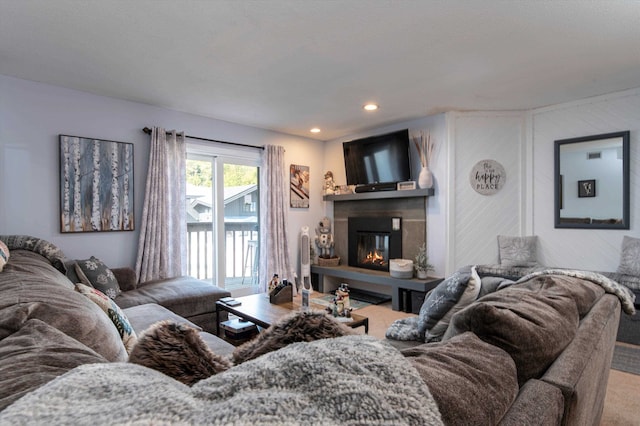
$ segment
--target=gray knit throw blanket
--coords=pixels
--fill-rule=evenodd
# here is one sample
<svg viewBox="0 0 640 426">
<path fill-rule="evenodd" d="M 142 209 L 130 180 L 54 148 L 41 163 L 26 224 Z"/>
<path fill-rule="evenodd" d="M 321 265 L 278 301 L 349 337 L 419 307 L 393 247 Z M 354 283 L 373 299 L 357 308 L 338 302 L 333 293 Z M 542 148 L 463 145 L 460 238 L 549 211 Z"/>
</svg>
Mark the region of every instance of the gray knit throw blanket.
<svg viewBox="0 0 640 426">
<path fill-rule="evenodd" d="M 397 350 L 386 343 L 368 336 L 357 335 L 294 344 L 244 363 L 189 387 L 154 370 L 130 363 L 91 364 L 81 366 L 52 381 L 20 399 L 0 413 L 0 424 L 24 424 L 35 425 L 69 424 L 80 425 L 115 424 L 272 425 L 442 425 L 440 413 L 427 387 L 416 371 Z"/>
</svg>

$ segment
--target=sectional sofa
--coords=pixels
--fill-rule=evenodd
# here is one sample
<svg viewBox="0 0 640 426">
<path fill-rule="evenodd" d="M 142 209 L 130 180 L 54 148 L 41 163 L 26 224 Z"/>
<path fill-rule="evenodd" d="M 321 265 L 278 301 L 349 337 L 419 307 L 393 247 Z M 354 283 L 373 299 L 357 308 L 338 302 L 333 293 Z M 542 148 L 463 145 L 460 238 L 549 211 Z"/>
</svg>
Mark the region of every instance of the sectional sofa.
<svg viewBox="0 0 640 426">
<path fill-rule="evenodd" d="M 455 311 L 448 309 L 425 312 L 402 325 L 417 339 L 394 340 L 402 350 L 389 343 L 397 325 L 391 326 L 387 341 L 344 332 L 342 337 L 294 343 L 242 363 L 189 386 L 151 368 L 128 362 L 121 324 L 78 288 L 60 270 L 66 263 L 57 253 L 35 248 L 13 250 L 0 278 L 0 424 L 299 424 L 555 424 L 596 425 L 600 420 L 621 309 L 633 313 L 633 297 L 629 291 L 600 275 L 545 270 L 503 287 L 505 279 L 460 271 L 442 282 L 440 289 L 459 288 L 458 302 L 470 287 L 467 305 Z M 120 309 L 140 331 L 158 318 L 178 322 L 192 321 L 154 302 Z M 204 330 L 202 339 L 218 355 L 230 354 L 234 348 Z M 427 331 L 436 334 L 434 327 L 448 314 L 448 325 L 441 327 L 440 341 L 424 342 Z M 136 289 L 124 287 L 124 293 L 138 290 L 139 302 L 149 302 L 152 295 L 144 285 Z M 158 296 L 156 300 L 189 317 L 190 313 Z M 115 271 L 122 281 L 131 271 Z M 211 297 L 226 295 L 216 290 Z"/>
<path fill-rule="evenodd" d="M 114 269 L 121 288 L 113 303 L 77 291 L 76 279 L 71 280 L 66 276 L 76 261 L 65 257 L 63 252 L 53 245 L 43 240 L 28 236 L 0 236 L 0 241 L 5 241 L 9 249 L 9 259 L 0 274 L 0 410 L 30 391 L 82 364 L 126 361 L 128 356 L 122 328 L 129 326 L 132 330 L 124 335 L 135 336 L 157 321 L 169 320 L 190 325 L 200 330 L 200 335 L 210 348 L 220 354 L 230 354 L 234 347 L 218 337 L 215 321 L 215 302 L 231 293 L 207 282 L 187 277 L 182 277 L 137 284 L 133 271 L 128 268 Z M 117 317 L 120 308 L 126 323 L 120 323 Z"/>
</svg>

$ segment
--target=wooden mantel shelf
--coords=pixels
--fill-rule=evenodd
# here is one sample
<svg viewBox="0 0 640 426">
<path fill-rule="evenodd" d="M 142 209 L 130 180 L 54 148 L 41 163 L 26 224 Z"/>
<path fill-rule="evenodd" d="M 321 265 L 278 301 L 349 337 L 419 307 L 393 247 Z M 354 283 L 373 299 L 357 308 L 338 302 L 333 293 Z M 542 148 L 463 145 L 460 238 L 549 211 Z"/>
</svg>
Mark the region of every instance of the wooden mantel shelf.
<svg viewBox="0 0 640 426">
<path fill-rule="evenodd" d="M 335 277 L 383 285 L 391 287 L 392 305 L 392 310 L 403 310 L 403 305 L 402 292 L 409 291 L 416 291 L 427 292 L 436 286 L 443 280 L 442 278 L 428 277 L 425 279 L 403 279 L 391 277 L 389 272 L 372 270 L 342 265 L 334 267 L 330 267 L 315 265 L 311 265 L 311 274 L 317 274 L 318 280 L 318 291 L 324 292 L 323 280 L 325 275 Z"/>
<path fill-rule="evenodd" d="M 426 189 L 405 190 L 385 191 L 367 192 L 350 194 L 328 195 L 323 196 L 323 201 L 351 201 L 360 200 L 383 199 L 404 198 L 423 197 L 434 196 L 434 188 L 428 188 Z"/>
</svg>

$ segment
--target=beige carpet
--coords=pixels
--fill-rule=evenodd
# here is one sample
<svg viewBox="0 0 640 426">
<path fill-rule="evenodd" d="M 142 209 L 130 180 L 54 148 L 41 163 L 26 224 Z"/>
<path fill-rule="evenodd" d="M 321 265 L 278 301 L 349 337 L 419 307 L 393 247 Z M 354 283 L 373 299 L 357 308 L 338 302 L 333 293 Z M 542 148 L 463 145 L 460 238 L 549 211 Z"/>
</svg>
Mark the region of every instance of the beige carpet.
<svg viewBox="0 0 640 426">
<path fill-rule="evenodd" d="M 611 369 L 608 384 L 601 426 L 640 426 L 640 376 Z M 359 310 L 357 313 L 369 317 L 370 325 L 369 334 L 378 338 L 384 339 L 386 330 L 394 320 L 415 315 L 391 310 L 391 303 L 377 305 L 371 305 Z M 358 328 L 359 332 L 363 333 L 363 328 Z"/>
</svg>

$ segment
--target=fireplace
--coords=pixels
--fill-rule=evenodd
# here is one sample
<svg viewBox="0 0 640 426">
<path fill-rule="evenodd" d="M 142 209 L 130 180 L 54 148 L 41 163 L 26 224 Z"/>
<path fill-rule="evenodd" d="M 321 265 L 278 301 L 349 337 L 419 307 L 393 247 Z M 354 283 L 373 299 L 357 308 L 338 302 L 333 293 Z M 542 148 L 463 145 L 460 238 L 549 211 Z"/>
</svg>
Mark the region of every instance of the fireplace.
<svg viewBox="0 0 640 426">
<path fill-rule="evenodd" d="M 389 271 L 389 259 L 402 258 L 402 241 L 401 218 L 397 217 L 348 217 L 348 264 L 351 266 L 375 270 Z"/>
</svg>

